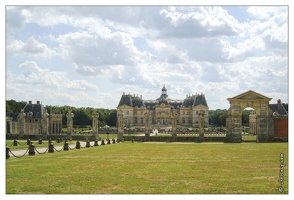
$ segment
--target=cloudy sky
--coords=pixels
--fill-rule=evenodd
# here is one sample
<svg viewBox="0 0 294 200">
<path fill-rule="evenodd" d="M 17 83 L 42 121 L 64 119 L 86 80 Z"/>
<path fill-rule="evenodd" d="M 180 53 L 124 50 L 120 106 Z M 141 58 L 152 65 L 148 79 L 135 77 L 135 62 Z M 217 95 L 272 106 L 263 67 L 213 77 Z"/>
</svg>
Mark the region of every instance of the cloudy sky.
<svg viewBox="0 0 294 200">
<path fill-rule="evenodd" d="M 6 20 L 5 24 L 6 44 L 5 94 L 7 100 L 13 99 L 17 101 L 35 101 L 39 100 L 45 105 L 104 108 L 116 108 L 123 92 L 142 96 L 146 100 L 155 99 L 160 96 L 162 87 L 165 83 L 169 97 L 173 99 L 183 99 L 189 94 L 204 93 L 210 110 L 230 108 L 227 98 L 233 97 L 249 90 L 253 90 L 273 99 L 270 103 L 276 103 L 277 99 L 281 99 L 283 103 L 288 103 L 289 54 L 288 50 L 289 13 L 288 6 L 5 6 Z"/>
</svg>

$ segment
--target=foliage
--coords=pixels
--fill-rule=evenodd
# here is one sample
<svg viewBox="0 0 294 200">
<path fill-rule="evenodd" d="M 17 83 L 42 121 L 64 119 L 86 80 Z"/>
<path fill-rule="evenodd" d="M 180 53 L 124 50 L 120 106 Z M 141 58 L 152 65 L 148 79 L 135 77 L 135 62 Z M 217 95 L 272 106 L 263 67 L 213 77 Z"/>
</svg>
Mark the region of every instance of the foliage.
<svg viewBox="0 0 294 200">
<path fill-rule="evenodd" d="M 279 185 L 284 188 L 283 194 L 288 194 L 288 143 L 249 143 L 244 144 L 212 143 L 162 143 L 152 142 L 148 143 L 130 142 L 125 142 L 117 144 L 105 145 L 93 147 L 32 156 L 25 156 L 21 158 L 11 158 L 6 160 L 6 194 L 13 194 L 282 194 L 278 191 Z M 284 185 L 278 183 L 280 170 L 280 153 L 284 154 L 284 164 L 283 170 Z"/>
<path fill-rule="evenodd" d="M 209 110 L 209 124 L 215 126 L 226 126 L 226 119 L 227 113 L 227 109 L 219 109 L 215 110 Z"/>
<path fill-rule="evenodd" d="M 92 126 L 92 115 L 95 110 L 99 115 L 98 122 L 99 127 L 102 127 L 106 125 L 111 126 L 116 126 L 116 121 L 117 119 L 116 114 L 116 110 L 114 109 L 110 109 L 98 108 L 98 109 L 90 107 L 82 107 L 78 108 L 69 106 L 54 106 L 48 105 L 50 106 L 44 106 L 44 107 L 50 115 L 51 114 L 62 114 L 62 121 L 63 125 L 66 125 L 67 120 L 66 115 L 70 109 L 73 114 L 74 114 L 73 123 L 73 124 L 77 125 L 81 128 L 86 128 L 88 124 Z"/>
<path fill-rule="evenodd" d="M 19 113 L 21 109 L 23 109 L 27 103 L 28 102 L 23 101 L 19 102 L 17 102 L 14 100 L 6 100 L 6 110 L 7 114 L 8 112 L 12 113 L 16 112 L 14 113 Z"/>
<path fill-rule="evenodd" d="M 288 103 L 282 103 L 282 104 L 287 112 L 288 112 Z"/>
<path fill-rule="evenodd" d="M 242 113 L 242 124 L 249 124 L 249 120 L 250 110 L 244 110 Z"/>
<path fill-rule="evenodd" d="M 225 109 L 218 109 L 216 110 L 209 110 L 209 124 L 215 126 L 226 126 L 227 110 Z M 242 113 L 242 124 L 249 124 L 249 120 L 250 110 L 244 110 Z"/>
</svg>

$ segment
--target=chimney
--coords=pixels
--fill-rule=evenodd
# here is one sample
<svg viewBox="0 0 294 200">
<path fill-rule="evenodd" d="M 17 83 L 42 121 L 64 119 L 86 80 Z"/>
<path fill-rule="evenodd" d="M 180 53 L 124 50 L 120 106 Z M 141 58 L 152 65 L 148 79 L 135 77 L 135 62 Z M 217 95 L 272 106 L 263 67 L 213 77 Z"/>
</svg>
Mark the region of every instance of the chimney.
<svg viewBox="0 0 294 200">
<path fill-rule="evenodd" d="M 27 102 L 31 105 L 32 103 L 32 101 Z"/>
<path fill-rule="evenodd" d="M 39 105 L 40 103 L 39 99 L 36 103 Z"/>
<path fill-rule="evenodd" d="M 277 102 L 278 105 L 281 105 L 282 103 L 280 99 L 278 99 Z"/>
</svg>

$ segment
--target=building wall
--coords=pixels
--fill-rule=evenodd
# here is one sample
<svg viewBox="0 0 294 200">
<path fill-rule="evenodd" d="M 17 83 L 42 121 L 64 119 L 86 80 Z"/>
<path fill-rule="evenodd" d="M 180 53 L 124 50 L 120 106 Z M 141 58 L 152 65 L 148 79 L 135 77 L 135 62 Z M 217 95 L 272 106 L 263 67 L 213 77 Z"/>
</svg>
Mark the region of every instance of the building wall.
<svg viewBox="0 0 294 200">
<path fill-rule="evenodd" d="M 273 119 L 274 123 L 274 137 L 288 137 L 288 117 L 278 117 L 280 118 L 275 118 Z"/>
<path fill-rule="evenodd" d="M 151 109 L 149 110 L 144 107 L 145 108 L 138 108 L 125 105 L 124 105 L 117 107 L 117 110 L 122 110 L 122 111 L 124 115 L 124 126 L 127 127 L 140 126 L 144 126 L 144 114 L 148 112 L 149 113 L 151 113 L 151 124 L 154 125 L 158 124 L 171 125 L 171 121 L 170 117 L 172 109 L 169 105 L 157 105 L 154 110 Z M 199 127 L 199 119 L 198 115 L 200 110 L 204 110 L 205 112 L 205 120 L 204 118 L 205 127 L 209 127 L 209 120 L 208 107 L 204 106 L 197 106 L 193 108 L 183 108 L 177 109 L 179 116 L 178 121 L 177 119 L 178 124 L 182 126 L 193 127 Z"/>
<path fill-rule="evenodd" d="M 208 128 L 209 124 L 209 114 L 208 107 L 201 105 L 197 106 L 195 106 L 192 110 L 192 127 L 196 127 L 198 128 L 200 124 L 199 116 L 200 110 L 203 110 L 205 112 L 204 123 L 204 127 L 207 128 Z"/>
<path fill-rule="evenodd" d="M 25 130 L 24 134 L 42 134 L 43 130 L 42 129 L 42 120 L 40 119 L 30 118 L 25 120 L 24 128 Z M 52 114 L 54 115 L 50 115 L 49 126 L 49 134 L 52 133 L 61 133 L 62 131 L 62 115 L 60 114 Z M 7 122 L 11 128 L 10 129 L 10 133 L 13 134 L 19 134 L 20 132 L 20 122 L 17 121 L 7 120 Z"/>
</svg>

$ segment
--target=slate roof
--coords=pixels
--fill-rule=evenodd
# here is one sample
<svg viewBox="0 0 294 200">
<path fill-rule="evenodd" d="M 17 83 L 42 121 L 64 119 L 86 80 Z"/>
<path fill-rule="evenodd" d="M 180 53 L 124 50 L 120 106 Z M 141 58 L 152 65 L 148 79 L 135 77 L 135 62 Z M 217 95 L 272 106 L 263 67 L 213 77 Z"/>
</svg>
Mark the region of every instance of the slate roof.
<svg viewBox="0 0 294 200">
<path fill-rule="evenodd" d="M 123 104 L 133 107 L 132 101 L 132 97 L 129 93 L 129 95 L 122 95 L 122 96 L 118 105 L 118 106 L 125 105 Z"/>
<path fill-rule="evenodd" d="M 155 100 L 144 100 L 140 97 L 136 96 L 133 96 L 129 94 L 127 95 L 123 94 L 119 102 L 118 107 L 123 105 L 127 105 L 132 107 L 136 107 L 136 105 L 139 109 L 140 107 L 144 107 L 148 109 L 153 110 L 155 109 L 156 105 L 161 105 L 162 103 L 166 105 L 170 105 L 172 109 L 178 109 L 182 107 L 194 107 L 200 105 L 206 106 L 208 107 L 204 94 L 198 94 L 190 96 L 191 95 L 187 96 L 184 100 L 175 100 L 168 98 L 168 95 L 164 92 L 163 91 L 166 91 L 165 85 L 162 89 L 162 92 L 161 96 Z"/>
<path fill-rule="evenodd" d="M 157 105 L 157 101 L 153 101 L 155 100 L 151 101 L 144 101 L 144 104 L 148 110 L 155 110 L 155 106 Z"/>
<path fill-rule="evenodd" d="M 188 98 L 187 96 L 185 100 L 184 98 L 184 101 L 182 105 L 182 107 L 193 107 L 194 103 L 194 96 L 188 96 Z"/>
<path fill-rule="evenodd" d="M 144 107 L 145 106 L 143 100 L 139 97 L 133 97 L 132 102 L 133 107 L 137 107 L 136 106 L 140 108 L 140 107 Z"/>
<path fill-rule="evenodd" d="M 193 106 L 196 106 L 201 104 L 208 107 L 205 96 L 203 95 L 205 94 L 199 94 L 201 95 L 196 95 L 196 96 Z"/>
<path fill-rule="evenodd" d="M 29 116 L 29 112 L 33 113 L 32 114 L 32 116 L 30 117 L 34 118 L 42 118 L 43 110 L 43 105 L 40 103 L 33 104 L 30 102 L 26 104 L 24 108 L 24 113 L 26 113 L 26 118 L 28 118 Z"/>
<path fill-rule="evenodd" d="M 280 115 L 288 115 L 288 113 L 282 104 L 280 100 L 279 99 L 277 104 L 269 104 L 269 108 L 271 109 L 272 113 L 276 112 L 277 113 Z"/>
</svg>

